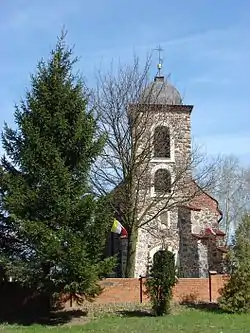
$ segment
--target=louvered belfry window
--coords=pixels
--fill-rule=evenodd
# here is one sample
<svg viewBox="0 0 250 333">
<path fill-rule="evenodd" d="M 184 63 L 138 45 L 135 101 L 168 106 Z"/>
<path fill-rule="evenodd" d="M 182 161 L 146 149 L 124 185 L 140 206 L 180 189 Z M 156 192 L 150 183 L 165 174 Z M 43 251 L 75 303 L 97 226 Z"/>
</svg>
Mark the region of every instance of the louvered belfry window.
<svg viewBox="0 0 250 333">
<path fill-rule="evenodd" d="M 159 126 L 155 128 L 154 135 L 154 157 L 159 158 L 170 158 L 170 132 L 168 127 L 164 126 Z"/>
<path fill-rule="evenodd" d="M 159 169 L 155 172 L 154 179 L 154 188 L 156 193 L 170 193 L 171 191 L 171 176 L 168 170 L 164 169 Z"/>
</svg>

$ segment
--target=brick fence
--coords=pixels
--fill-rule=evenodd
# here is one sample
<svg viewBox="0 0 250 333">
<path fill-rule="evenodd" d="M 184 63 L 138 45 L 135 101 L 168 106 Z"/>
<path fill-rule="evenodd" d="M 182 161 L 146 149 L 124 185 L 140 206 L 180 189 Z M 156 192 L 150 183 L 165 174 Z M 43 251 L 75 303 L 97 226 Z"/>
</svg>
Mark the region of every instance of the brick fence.
<svg viewBox="0 0 250 333">
<path fill-rule="evenodd" d="M 220 295 L 219 291 L 223 288 L 228 279 L 228 277 L 224 275 L 210 275 L 210 278 L 183 278 L 179 279 L 173 290 L 173 294 L 174 300 L 179 301 L 177 302 L 188 301 L 214 302 L 218 302 L 217 301 Z"/>
<path fill-rule="evenodd" d="M 174 300 L 178 302 L 199 302 L 216 302 L 219 296 L 219 291 L 225 284 L 228 278 L 224 275 L 218 275 L 210 275 L 210 278 L 180 278 L 174 288 L 173 291 Z M 124 303 L 147 302 L 148 299 L 145 293 L 144 279 L 128 278 L 109 278 L 101 281 L 101 286 L 104 288 L 102 294 L 95 299 L 94 303 L 100 304 L 117 303 Z M 21 311 L 24 307 L 36 311 L 40 311 L 41 297 L 35 292 L 26 288 L 23 288 L 16 283 L 5 283 L 0 285 L 0 313 L 14 311 Z M 69 300 L 64 303 L 65 309 L 75 305 L 70 302 L 69 297 L 63 297 L 64 300 L 68 299 Z"/>
<path fill-rule="evenodd" d="M 183 302 L 187 301 L 192 302 L 217 302 L 219 295 L 219 291 L 227 281 L 228 277 L 224 275 L 210 275 L 210 278 L 180 278 L 175 286 L 173 290 L 173 299 L 178 302 Z M 147 295 L 145 295 L 145 287 L 144 285 L 145 279 L 140 280 L 135 278 L 109 278 L 102 281 L 101 285 L 104 289 L 101 295 L 96 298 L 94 302 L 98 304 L 117 303 L 147 302 L 148 300 Z M 143 286 L 141 291 L 140 284 Z M 70 305 L 67 302 L 67 307 Z"/>
</svg>

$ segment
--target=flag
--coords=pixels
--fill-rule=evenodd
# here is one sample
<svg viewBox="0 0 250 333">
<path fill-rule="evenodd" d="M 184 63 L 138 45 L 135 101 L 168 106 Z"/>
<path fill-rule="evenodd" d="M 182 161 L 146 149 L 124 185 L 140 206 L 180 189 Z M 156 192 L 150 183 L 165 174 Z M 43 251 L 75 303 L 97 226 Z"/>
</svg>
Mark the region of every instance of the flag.
<svg viewBox="0 0 250 333">
<path fill-rule="evenodd" d="M 112 224 L 111 232 L 118 234 L 122 237 L 120 238 L 127 238 L 128 236 L 127 230 L 125 229 L 117 219 L 114 219 L 113 226 Z"/>
</svg>

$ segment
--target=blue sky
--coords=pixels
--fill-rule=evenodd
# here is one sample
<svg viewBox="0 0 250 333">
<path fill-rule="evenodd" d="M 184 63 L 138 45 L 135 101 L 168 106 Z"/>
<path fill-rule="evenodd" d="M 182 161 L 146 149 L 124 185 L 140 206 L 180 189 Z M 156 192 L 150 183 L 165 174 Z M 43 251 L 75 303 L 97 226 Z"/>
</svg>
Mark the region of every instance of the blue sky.
<svg viewBox="0 0 250 333">
<path fill-rule="evenodd" d="M 204 147 L 209 154 L 236 154 L 244 165 L 250 165 L 250 131 L 249 127 L 250 97 L 250 23 L 249 18 L 250 4 L 248 0 L 235 1 L 217 0 L 160 0 L 156 1 L 140 0 L 94 0 L 90 1 L 72 0 L 35 1 L 29 0 L 0 0 L 0 37 L 1 41 L 0 64 L 0 130 L 5 120 L 13 125 L 13 104 L 19 102 L 29 84 L 29 75 L 35 71 L 37 62 L 42 57 L 47 57 L 51 48 L 55 45 L 56 38 L 64 25 L 68 31 L 67 43 L 75 45 L 75 54 L 82 57 L 78 66 L 91 85 L 94 80 L 96 70 L 109 65 L 113 59 L 119 59 L 123 62 L 130 62 L 135 52 L 143 60 L 147 54 L 159 44 L 164 48 L 164 68 L 165 74 L 171 73 L 171 82 L 176 85 L 183 96 L 185 104 L 195 104 L 192 119 L 192 131 L 196 142 Z"/>
</svg>

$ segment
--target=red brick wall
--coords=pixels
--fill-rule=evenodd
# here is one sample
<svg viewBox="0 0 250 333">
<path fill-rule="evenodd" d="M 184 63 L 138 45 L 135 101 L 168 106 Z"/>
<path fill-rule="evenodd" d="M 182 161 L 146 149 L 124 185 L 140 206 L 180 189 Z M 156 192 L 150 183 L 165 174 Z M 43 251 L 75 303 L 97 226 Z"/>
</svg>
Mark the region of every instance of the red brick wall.
<svg viewBox="0 0 250 333">
<path fill-rule="evenodd" d="M 211 278 L 211 282 L 212 286 L 211 291 L 212 301 L 216 302 L 218 298 L 220 295 L 219 291 L 220 291 L 227 282 L 228 280 L 228 276 L 224 275 L 219 275 L 219 274 L 217 275 L 212 275 Z"/>
<path fill-rule="evenodd" d="M 140 280 L 135 278 L 109 278 L 102 281 L 101 284 L 104 289 L 102 294 L 96 298 L 95 303 L 99 304 L 118 303 L 129 303 L 140 302 Z M 40 298 L 35 293 L 28 289 L 22 288 L 15 283 L 0 284 L 0 312 L 7 311 L 11 311 L 23 309 L 24 306 L 34 309 L 38 309 L 40 304 Z M 209 278 L 180 278 L 173 291 L 174 300 L 179 302 L 186 301 L 200 301 L 209 302 L 210 300 L 209 283 Z M 219 289 L 221 289 L 227 280 L 227 277 L 222 275 L 211 275 L 211 298 L 213 302 L 216 302 L 219 296 Z M 142 301 L 147 303 L 148 299 L 144 292 L 142 294 Z M 65 307 L 69 308 L 71 305 L 69 300 L 65 303 Z M 143 284 L 143 291 L 146 289 Z M 65 300 L 70 298 L 64 298 Z"/>
<path fill-rule="evenodd" d="M 140 302 L 140 280 L 135 278 L 109 278 L 102 281 L 101 284 L 104 289 L 103 293 L 98 297 L 93 301 L 98 304 L 117 303 L 125 303 Z M 173 296 L 174 300 L 178 302 L 189 301 L 193 301 L 210 302 L 209 278 L 180 278 L 175 286 L 173 290 Z M 211 297 L 213 302 L 216 302 L 219 296 L 219 289 L 221 289 L 225 283 L 227 278 L 222 275 L 211 275 Z M 143 284 L 143 290 L 142 299 L 143 303 L 148 301 L 147 295 L 145 295 L 145 288 Z M 143 282 L 146 280 L 144 278 Z M 67 308 L 69 305 L 67 303 Z"/>
<path fill-rule="evenodd" d="M 173 299 L 179 302 L 191 300 L 198 301 L 202 301 L 204 302 L 209 301 L 209 279 L 205 278 L 180 278 L 175 286 L 173 290 Z"/>
<path fill-rule="evenodd" d="M 134 278 L 127 279 L 112 278 L 104 280 L 101 284 L 105 288 L 104 292 L 97 298 L 96 303 L 102 303 L 135 302 L 140 302 L 140 283 L 139 279 L 132 279 Z M 209 282 L 209 278 L 180 278 L 175 286 L 173 290 L 173 299 L 180 302 L 190 298 L 197 301 L 210 301 Z M 228 277 L 221 275 L 211 275 L 211 295 L 212 301 L 216 302 L 219 296 L 219 290 L 223 287 Z M 143 302 L 147 301 L 147 297 L 143 291 L 143 301 Z M 145 291 L 144 285 L 142 290 Z"/>
<path fill-rule="evenodd" d="M 97 303 L 117 303 L 140 302 L 140 283 L 139 279 L 131 278 L 110 278 L 102 281 L 100 286 L 104 287 L 104 291 L 102 293 L 95 301 Z"/>
</svg>

